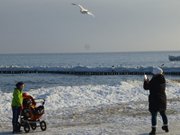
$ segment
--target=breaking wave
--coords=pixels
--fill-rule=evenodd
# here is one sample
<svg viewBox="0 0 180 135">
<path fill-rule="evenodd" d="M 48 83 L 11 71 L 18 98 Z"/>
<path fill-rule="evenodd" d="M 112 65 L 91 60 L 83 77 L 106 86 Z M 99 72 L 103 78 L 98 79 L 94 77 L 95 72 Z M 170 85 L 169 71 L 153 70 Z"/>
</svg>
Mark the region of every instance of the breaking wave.
<svg viewBox="0 0 180 135">
<path fill-rule="evenodd" d="M 53 67 L 43 66 L 37 67 L 23 66 L 25 67 L 17 66 L 0 66 L 0 72 L 23 72 L 27 71 L 32 72 L 56 72 L 54 73 L 59 72 L 131 72 L 144 73 L 151 72 L 153 67 L 141 67 L 143 66 L 135 67 L 102 67 L 90 67 L 84 66 L 66 67 Z M 180 72 L 180 67 L 163 67 L 164 72 Z"/>
</svg>

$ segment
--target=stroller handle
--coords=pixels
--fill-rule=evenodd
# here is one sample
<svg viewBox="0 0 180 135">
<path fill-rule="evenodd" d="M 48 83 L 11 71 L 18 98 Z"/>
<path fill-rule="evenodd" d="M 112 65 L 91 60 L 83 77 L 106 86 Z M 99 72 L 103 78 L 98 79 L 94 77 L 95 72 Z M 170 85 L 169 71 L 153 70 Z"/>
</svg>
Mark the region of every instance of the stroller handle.
<svg viewBox="0 0 180 135">
<path fill-rule="evenodd" d="M 44 105 L 46 100 L 43 98 L 38 98 L 33 100 L 37 101 L 35 102 L 38 103 L 42 103 L 42 105 Z"/>
</svg>

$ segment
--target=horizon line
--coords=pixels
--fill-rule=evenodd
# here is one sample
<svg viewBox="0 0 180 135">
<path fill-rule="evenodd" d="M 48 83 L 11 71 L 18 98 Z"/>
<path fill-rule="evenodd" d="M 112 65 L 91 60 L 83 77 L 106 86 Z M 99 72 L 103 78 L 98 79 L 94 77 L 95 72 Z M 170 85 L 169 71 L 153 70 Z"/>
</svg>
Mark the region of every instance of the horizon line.
<svg viewBox="0 0 180 135">
<path fill-rule="evenodd" d="M 24 55 L 28 55 L 35 54 L 35 55 L 40 54 L 98 54 L 113 53 L 146 53 L 161 52 L 180 52 L 180 50 L 153 50 L 151 51 L 108 51 L 110 52 L 106 51 L 102 52 L 101 51 L 89 52 L 41 52 L 37 53 L 39 52 L 34 52 L 20 53 L 21 52 L 17 53 L 0 53 L 0 55 L 20 55 L 20 54 Z"/>
</svg>

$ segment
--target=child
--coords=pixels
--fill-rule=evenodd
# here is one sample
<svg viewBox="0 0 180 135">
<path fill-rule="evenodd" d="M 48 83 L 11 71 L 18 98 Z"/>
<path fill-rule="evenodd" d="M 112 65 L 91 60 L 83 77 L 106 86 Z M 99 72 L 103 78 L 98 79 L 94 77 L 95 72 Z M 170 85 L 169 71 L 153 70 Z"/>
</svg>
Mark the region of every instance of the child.
<svg viewBox="0 0 180 135">
<path fill-rule="evenodd" d="M 19 82 L 16 84 L 16 88 L 14 89 L 12 103 L 12 110 L 13 116 L 12 121 L 13 129 L 13 133 L 17 133 L 21 132 L 20 130 L 20 126 L 18 122 L 18 121 L 22 108 L 23 99 L 22 92 L 24 88 L 24 84 L 23 82 Z"/>
<path fill-rule="evenodd" d="M 23 108 L 31 107 L 32 108 L 36 108 L 36 103 L 33 97 L 26 92 L 24 93 L 23 94 Z"/>
</svg>

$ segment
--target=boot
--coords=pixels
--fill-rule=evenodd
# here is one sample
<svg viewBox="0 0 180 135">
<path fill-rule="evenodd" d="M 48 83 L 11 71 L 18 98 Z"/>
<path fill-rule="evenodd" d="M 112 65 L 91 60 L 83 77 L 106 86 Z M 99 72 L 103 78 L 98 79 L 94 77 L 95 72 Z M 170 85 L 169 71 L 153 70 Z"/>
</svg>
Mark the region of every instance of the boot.
<svg viewBox="0 0 180 135">
<path fill-rule="evenodd" d="M 13 134 L 19 134 L 23 132 L 20 130 L 20 124 L 18 123 L 14 124 L 13 125 Z"/>
<path fill-rule="evenodd" d="M 165 126 L 162 126 L 162 130 L 166 131 L 164 132 L 169 132 L 168 126 L 167 125 L 163 125 Z"/>
<path fill-rule="evenodd" d="M 152 129 L 150 133 L 148 134 L 151 135 L 156 135 L 156 127 L 152 127 Z"/>
<path fill-rule="evenodd" d="M 13 124 L 13 133 L 16 133 L 17 129 L 17 128 L 16 124 Z"/>
<path fill-rule="evenodd" d="M 22 134 L 22 130 L 15 130 L 11 133 L 16 134 Z"/>
</svg>

